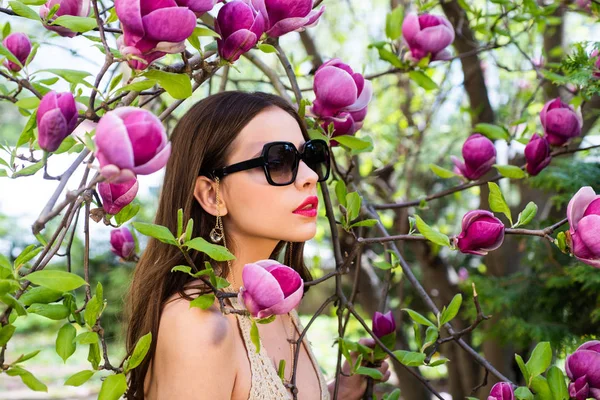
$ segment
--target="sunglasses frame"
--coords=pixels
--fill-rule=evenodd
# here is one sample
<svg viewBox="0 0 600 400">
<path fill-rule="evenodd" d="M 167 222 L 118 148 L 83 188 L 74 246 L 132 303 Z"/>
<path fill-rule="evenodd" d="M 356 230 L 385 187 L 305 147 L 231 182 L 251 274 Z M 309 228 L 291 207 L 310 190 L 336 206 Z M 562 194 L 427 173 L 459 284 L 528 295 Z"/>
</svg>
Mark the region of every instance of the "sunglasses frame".
<svg viewBox="0 0 600 400">
<path fill-rule="evenodd" d="M 264 145 L 260 156 L 255 158 L 239 162 L 225 167 L 212 170 L 210 174 L 214 177 L 222 178 L 233 173 L 260 167 L 262 167 L 266 178 L 269 184 L 275 186 L 286 186 L 292 184 L 295 180 L 297 176 L 298 168 L 300 161 L 304 161 L 306 145 L 310 143 L 322 143 L 325 147 L 327 154 L 326 164 L 327 168 L 326 174 L 322 179 L 320 177 L 317 182 L 322 182 L 327 180 L 330 174 L 330 167 L 331 163 L 330 156 L 330 151 L 326 141 L 319 139 L 311 139 L 304 143 L 302 152 L 299 152 L 293 143 L 285 141 L 279 141 L 269 142 Z M 283 144 L 289 145 L 295 150 L 296 156 L 296 160 L 295 164 L 292 168 L 292 178 L 290 182 L 285 184 L 277 183 L 272 180 L 268 166 L 267 155 L 272 146 Z"/>
</svg>

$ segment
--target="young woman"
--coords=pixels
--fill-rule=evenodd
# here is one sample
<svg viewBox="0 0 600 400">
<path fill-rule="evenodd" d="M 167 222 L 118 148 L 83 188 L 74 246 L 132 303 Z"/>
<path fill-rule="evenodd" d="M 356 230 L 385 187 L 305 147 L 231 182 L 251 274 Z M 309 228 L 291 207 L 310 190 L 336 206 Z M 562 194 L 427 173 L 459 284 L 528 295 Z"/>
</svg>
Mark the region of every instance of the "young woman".
<svg viewBox="0 0 600 400">
<path fill-rule="evenodd" d="M 184 221 L 194 218 L 193 236 L 225 245 L 237 259 L 218 263 L 199 252 L 191 253 L 195 265 L 201 269 L 209 260 L 217 274 L 231 282 L 226 290 L 237 292 L 242 284 L 242 269 L 245 264 L 266 259 L 277 259 L 285 246 L 284 263 L 297 271 L 306 283 L 312 278 L 303 261 L 303 244 L 316 233 L 316 216 L 293 212 L 307 201 L 312 202 L 316 199 L 318 182 L 323 182 L 329 176 L 329 149 L 324 141 L 310 140 L 303 123 L 293 107 L 277 96 L 264 93 L 223 92 L 206 98 L 194 105 L 181 119 L 171 135 L 172 152 L 167 165 L 155 222 L 176 232 L 178 208 L 184 209 Z M 127 350 L 131 351 L 138 339 L 152 331 L 152 345 L 143 363 L 130 373 L 128 398 L 158 400 L 174 399 L 247 400 L 265 399 L 274 400 L 293 398 L 291 392 L 276 374 L 279 361 L 285 359 L 284 381 L 291 382 L 293 361 L 290 341 L 297 340 L 302 329 L 295 310 L 285 315 L 279 315 L 270 324 L 258 324 L 262 346 L 258 354 L 250 339 L 249 318 L 239 314 L 222 314 L 217 302 L 210 309 L 190 308 L 189 301 L 207 289 L 201 281 L 181 272 L 170 272 L 174 266 L 189 264 L 176 247 L 150 239 L 134 273 L 126 304 L 128 317 Z M 296 378 L 299 400 L 317 400 L 333 398 L 334 381 L 327 384 L 311 350 L 309 342 L 305 339 L 300 350 Z M 341 377 L 338 399 L 360 399 L 366 387 L 365 376 L 355 375 Z M 380 368 L 386 381 L 389 377 L 388 365 L 385 361 Z M 233 297 L 229 306 L 242 308 Z M 362 339 L 362 343 L 373 346 L 373 340 Z M 349 365 L 345 363 L 343 371 L 350 373 Z"/>
</svg>

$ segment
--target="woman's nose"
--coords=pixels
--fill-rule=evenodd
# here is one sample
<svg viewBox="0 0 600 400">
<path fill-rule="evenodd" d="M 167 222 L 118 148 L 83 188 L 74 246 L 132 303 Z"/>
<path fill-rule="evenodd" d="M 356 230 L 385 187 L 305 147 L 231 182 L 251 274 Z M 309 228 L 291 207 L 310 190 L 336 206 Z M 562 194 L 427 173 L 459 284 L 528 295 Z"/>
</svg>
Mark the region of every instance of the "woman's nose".
<svg viewBox="0 0 600 400">
<path fill-rule="evenodd" d="M 302 160 L 300 160 L 298 168 L 297 176 L 295 181 L 299 188 L 303 188 L 312 185 L 316 185 L 318 178 L 318 174 L 313 170 Z"/>
</svg>

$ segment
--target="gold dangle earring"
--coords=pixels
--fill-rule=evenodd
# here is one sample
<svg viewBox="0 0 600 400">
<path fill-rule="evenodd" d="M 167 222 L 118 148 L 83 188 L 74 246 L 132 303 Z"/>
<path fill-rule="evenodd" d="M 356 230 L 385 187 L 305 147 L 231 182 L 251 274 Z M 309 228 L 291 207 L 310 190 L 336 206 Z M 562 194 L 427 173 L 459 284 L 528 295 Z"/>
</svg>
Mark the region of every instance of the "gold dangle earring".
<svg viewBox="0 0 600 400">
<path fill-rule="evenodd" d="M 217 210 L 216 223 L 215 227 L 211 230 L 210 235 L 210 239 L 215 243 L 221 242 L 224 238 L 224 232 L 222 222 L 219 211 L 220 206 L 219 191 L 219 179 L 217 176 L 216 181 L 216 202 Z"/>
<path fill-rule="evenodd" d="M 223 242 L 223 247 L 227 248 L 226 240 L 221 216 L 219 211 L 220 207 L 219 188 L 219 183 L 220 181 L 218 177 L 216 177 L 216 202 L 217 210 L 216 225 L 211 231 L 209 235 L 211 240 L 215 243 Z M 231 260 L 227 260 L 228 270 L 232 277 L 233 288 L 236 289 L 237 285 L 232 267 Z"/>
</svg>

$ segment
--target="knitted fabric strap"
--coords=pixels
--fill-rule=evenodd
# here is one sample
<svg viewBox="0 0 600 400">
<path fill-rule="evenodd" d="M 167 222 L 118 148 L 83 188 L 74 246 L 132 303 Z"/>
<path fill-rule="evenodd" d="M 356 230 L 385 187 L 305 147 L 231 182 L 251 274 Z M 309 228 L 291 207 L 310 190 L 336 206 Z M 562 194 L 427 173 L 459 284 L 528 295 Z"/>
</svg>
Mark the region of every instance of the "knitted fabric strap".
<svg viewBox="0 0 600 400">
<path fill-rule="evenodd" d="M 291 400 L 293 397 L 284 385 L 277 373 L 276 369 L 268 355 L 261 339 L 260 350 L 257 354 L 255 344 L 252 342 L 250 333 L 251 327 L 251 322 L 249 318 L 239 314 L 235 314 L 241 331 L 250 363 L 252 376 L 251 383 L 251 388 L 248 400 Z M 305 338 L 303 341 L 307 349 L 312 363 L 317 373 L 321 390 L 321 400 L 330 400 L 328 389 L 325 380 L 310 346 Z M 289 314 L 300 332 L 302 332 L 302 327 L 296 311 L 292 310 Z M 232 307 L 236 309 L 245 309 L 239 303 L 237 298 L 229 298 Z M 229 292 L 235 292 L 229 287 L 222 290 Z"/>
</svg>

